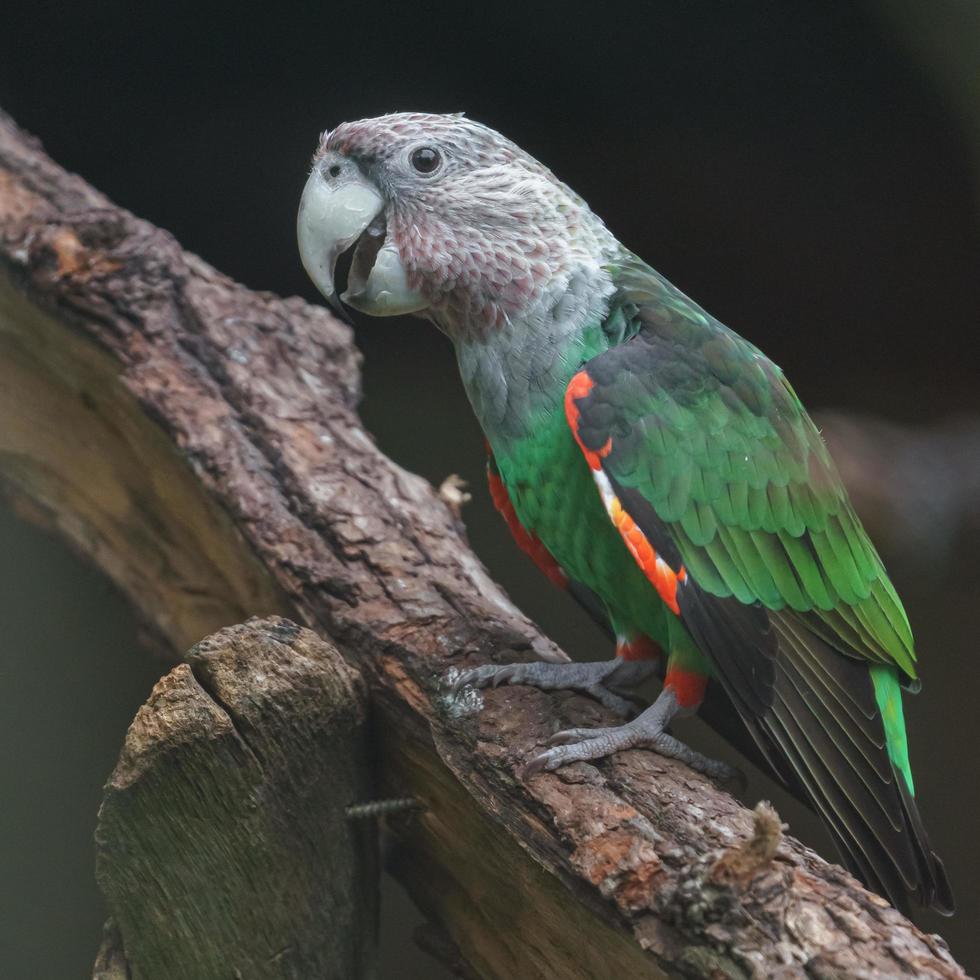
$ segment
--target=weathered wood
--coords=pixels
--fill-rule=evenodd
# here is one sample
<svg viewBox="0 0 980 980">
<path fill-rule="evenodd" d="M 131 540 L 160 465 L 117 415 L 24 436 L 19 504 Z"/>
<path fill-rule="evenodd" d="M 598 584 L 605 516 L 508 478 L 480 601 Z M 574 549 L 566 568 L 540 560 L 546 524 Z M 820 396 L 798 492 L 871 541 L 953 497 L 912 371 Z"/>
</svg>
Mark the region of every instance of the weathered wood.
<svg viewBox="0 0 980 980">
<path fill-rule="evenodd" d="M 366 688 L 358 673 L 326 642 L 286 620 L 275 617 L 225 629 L 194 646 L 183 663 L 161 679 L 129 728 L 118 763 L 105 789 L 97 830 L 97 873 L 133 980 L 174 977 L 220 980 L 236 976 L 258 980 L 366 980 L 373 977 L 378 894 L 377 839 L 372 827 L 347 821 L 345 807 L 371 795 Z"/>
<path fill-rule="evenodd" d="M 845 873 L 785 836 L 771 858 L 738 875 L 718 872 L 720 857 L 756 837 L 756 818 L 732 798 L 684 767 L 645 751 L 625 752 L 608 761 L 524 779 L 521 764 L 557 728 L 608 721 L 601 707 L 583 697 L 509 687 L 448 701 L 444 681 L 449 669 L 493 659 L 560 655 L 513 607 L 467 548 L 454 510 L 425 483 L 381 457 L 356 417 L 358 362 L 348 331 L 323 309 L 243 289 L 59 168 L 7 120 L 0 122 L 0 355 L 7 397 L 21 417 L 12 434 L 0 424 L 0 480 L 7 493 L 53 524 L 107 569 L 162 634 L 180 643 L 206 620 L 289 609 L 364 669 L 378 726 L 381 792 L 421 797 L 428 809 L 402 829 L 401 879 L 483 978 L 655 977 L 669 970 L 691 976 L 963 976 L 940 939 L 925 935 Z M 97 462 L 72 450 L 78 432 L 98 433 Z M 94 468 L 100 481 L 96 497 L 75 465 Z"/>
</svg>

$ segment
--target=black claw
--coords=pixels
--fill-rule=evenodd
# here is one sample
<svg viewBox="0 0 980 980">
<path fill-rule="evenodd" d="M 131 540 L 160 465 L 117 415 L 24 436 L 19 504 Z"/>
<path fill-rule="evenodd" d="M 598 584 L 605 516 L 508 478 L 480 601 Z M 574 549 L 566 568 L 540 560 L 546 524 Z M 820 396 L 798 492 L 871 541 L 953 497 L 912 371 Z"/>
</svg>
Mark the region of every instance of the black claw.
<svg viewBox="0 0 980 980">
<path fill-rule="evenodd" d="M 548 759 L 548 753 L 546 752 L 538 755 L 525 765 L 522 771 L 522 777 L 525 778 L 538 774 L 545 770 Z"/>
</svg>

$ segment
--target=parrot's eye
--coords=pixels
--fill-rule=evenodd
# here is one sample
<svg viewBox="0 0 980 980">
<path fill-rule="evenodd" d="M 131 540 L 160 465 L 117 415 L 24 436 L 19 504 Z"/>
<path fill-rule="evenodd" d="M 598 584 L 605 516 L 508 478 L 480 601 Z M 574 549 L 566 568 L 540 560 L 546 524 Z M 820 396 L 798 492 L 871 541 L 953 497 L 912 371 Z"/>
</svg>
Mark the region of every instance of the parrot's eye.
<svg viewBox="0 0 980 980">
<path fill-rule="evenodd" d="M 441 155 L 437 150 L 431 147 L 425 146 L 415 149 L 412 153 L 410 159 L 412 167 L 418 172 L 425 175 L 432 174 L 441 165 Z"/>
</svg>

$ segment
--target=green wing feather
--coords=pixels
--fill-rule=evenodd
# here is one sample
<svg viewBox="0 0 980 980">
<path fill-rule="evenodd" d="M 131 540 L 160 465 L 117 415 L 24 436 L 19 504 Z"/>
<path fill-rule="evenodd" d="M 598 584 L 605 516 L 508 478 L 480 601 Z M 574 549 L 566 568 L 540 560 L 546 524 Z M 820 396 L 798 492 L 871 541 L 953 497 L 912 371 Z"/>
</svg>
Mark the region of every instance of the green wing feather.
<svg viewBox="0 0 980 980">
<path fill-rule="evenodd" d="M 844 654 L 898 667 L 908 681 L 916 680 L 914 644 L 906 615 L 875 549 L 855 515 L 822 438 L 780 370 L 755 347 L 711 318 L 646 266 L 638 263 L 613 270 L 619 288 L 618 301 L 645 326 L 630 343 L 632 365 L 606 388 L 615 456 L 609 467 L 618 484 L 640 493 L 665 523 L 690 574 L 709 594 L 801 613 L 813 630 Z M 609 381 L 602 373 L 622 369 L 608 354 L 588 366 L 597 386 Z"/>
</svg>

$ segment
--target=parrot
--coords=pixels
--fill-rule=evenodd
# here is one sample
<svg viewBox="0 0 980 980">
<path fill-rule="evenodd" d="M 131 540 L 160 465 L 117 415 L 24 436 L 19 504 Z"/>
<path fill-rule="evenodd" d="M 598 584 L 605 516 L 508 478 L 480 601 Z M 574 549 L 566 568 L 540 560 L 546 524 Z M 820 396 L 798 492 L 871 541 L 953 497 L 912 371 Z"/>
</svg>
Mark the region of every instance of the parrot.
<svg viewBox="0 0 980 980">
<path fill-rule="evenodd" d="M 347 307 L 372 317 L 411 314 L 432 322 L 453 345 L 463 386 L 487 441 L 490 494 L 520 546 L 552 581 L 585 607 L 616 641 L 612 658 L 594 662 L 487 664 L 460 672 L 455 687 L 513 684 L 585 692 L 623 718 L 622 725 L 559 731 L 530 762 L 526 772 L 536 773 L 634 748 L 650 748 L 721 780 L 732 768 L 700 754 L 670 734 L 671 720 L 696 711 L 822 816 L 849 870 L 900 909 L 913 904 L 952 915 L 954 900 L 943 864 L 930 844 L 917 807 L 903 711 L 903 693 L 919 691 L 916 656 L 907 614 L 845 491 L 822 437 L 783 372 L 754 345 L 718 321 L 619 241 L 579 195 L 515 143 L 465 115 L 400 112 L 337 125 L 321 135 L 296 219 L 302 265 L 329 304 L 343 316 Z M 628 692 L 653 675 L 661 681 L 660 694 L 639 714 Z M 338 260 L 350 260 L 345 289 L 338 293 Z"/>
</svg>

